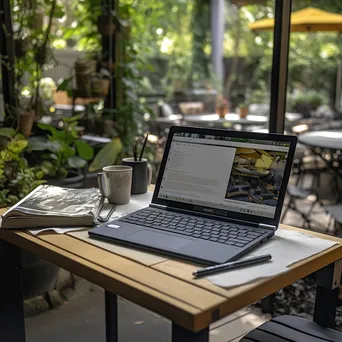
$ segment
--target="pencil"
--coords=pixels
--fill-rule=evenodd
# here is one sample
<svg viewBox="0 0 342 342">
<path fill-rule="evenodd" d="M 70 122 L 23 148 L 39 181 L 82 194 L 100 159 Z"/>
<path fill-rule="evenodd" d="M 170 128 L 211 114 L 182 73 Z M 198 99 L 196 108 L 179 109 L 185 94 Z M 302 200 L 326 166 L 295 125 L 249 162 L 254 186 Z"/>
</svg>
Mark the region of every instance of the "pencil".
<svg viewBox="0 0 342 342">
<path fill-rule="evenodd" d="M 136 144 L 137 143 L 133 144 L 133 151 L 134 161 L 137 161 L 137 148 Z"/>
<path fill-rule="evenodd" d="M 139 161 L 141 161 L 143 156 L 144 151 L 145 149 L 149 134 L 147 134 L 144 141 L 142 149 L 140 154 Z"/>
</svg>

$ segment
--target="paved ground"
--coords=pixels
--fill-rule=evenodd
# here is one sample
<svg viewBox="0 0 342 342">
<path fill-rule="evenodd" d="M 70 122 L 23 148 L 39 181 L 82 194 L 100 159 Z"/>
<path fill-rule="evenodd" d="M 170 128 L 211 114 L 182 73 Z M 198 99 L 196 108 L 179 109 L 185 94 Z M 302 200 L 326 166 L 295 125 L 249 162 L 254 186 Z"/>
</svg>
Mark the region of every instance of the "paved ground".
<svg viewBox="0 0 342 342">
<path fill-rule="evenodd" d="M 27 342 L 84 342 L 105 341 L 104 312 L 104 293 L 101 289 L 81 279 L 78 283 L 76 291 L 74 291 L 67 302 L 61 307 L 36 316 L 28 318 L 26 320 Z M 171 326 L 169 321 L 133 304 L 122 299 L 119 299 L 119 339 L 126 342 L 135 341 L 169 341 L 171 334 Z"/>
</svg>

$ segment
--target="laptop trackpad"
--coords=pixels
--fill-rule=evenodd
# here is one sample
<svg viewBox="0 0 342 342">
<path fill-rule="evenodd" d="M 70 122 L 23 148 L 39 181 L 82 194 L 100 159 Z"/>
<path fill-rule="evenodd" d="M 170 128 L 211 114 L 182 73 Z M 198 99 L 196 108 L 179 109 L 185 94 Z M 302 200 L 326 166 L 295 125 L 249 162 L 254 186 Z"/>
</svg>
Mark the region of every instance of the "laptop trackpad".
<svg viewBox="0 0 342 342">
<path fill-rule="evenodd" d="M 143 229 L 137 232 L 132 234 L 125 237 L 125 240 L 137 243 L 138 244 L 148 245 L 156 247 L 163 248 L 178 249 L 187 244 L 193 242 L 193 240 L 172 235 L 166 233 L 162 233 Z"/>
</svg>

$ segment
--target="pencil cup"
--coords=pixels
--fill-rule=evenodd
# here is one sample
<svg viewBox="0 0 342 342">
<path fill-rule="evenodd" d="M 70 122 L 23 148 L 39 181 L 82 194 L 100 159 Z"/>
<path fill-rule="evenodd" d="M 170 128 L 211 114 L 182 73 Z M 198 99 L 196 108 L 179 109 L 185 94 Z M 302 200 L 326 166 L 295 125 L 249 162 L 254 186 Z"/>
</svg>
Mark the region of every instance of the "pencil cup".
<svg viewBox="0 0 342 342">
<path fill-rule="evenodd" d="M 132 179 L 132 167 L 128 166 L 106 166 L 101 170 L 104 172 L 98 173 L 98 185 L 101 193 L 110 203 L 121 204 L 125 204 L 129 203 L 130 199 Z"/>
<path fill-rule="evenodd" d="M 139 162 L 139 160 L 135 161 L 134 158 L 123 158 L 122 161 L 123 165 L 130 166 L 133 170 L 132 179 L 131 194 L 142 194 L 147 192 L 147 189 L 151 182 L 152 176 L 152 169 L 151 165 L 147 161 L 147 159 L 143 158 Z"/>
</svg>

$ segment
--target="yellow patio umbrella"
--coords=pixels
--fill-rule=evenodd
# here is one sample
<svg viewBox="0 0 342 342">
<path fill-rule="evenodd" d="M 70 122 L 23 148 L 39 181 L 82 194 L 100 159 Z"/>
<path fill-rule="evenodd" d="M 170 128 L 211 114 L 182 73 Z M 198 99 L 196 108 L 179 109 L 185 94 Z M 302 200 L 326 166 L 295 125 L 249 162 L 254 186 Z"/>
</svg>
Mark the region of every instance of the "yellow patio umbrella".
<svg viewBox="0 0 342 342">
<path fill-rule="evenodd" d="M 296 11 L 291 14 L 291 32 L 316 32 L 323 31 L 342 32 L 342 15 L 334 13 L 329 12 L 311 7 L 309 7 L 304 9 Z M 249 24 L 249 28 L 253 30 L 273 30 L 274 26 L 274 19 L 262 19 Z"/>
<path fill-rule="evenodd" d="M 291 32 L 321 32 L 326 31 L 342 33 L 342 15 L 326 11 L 311 7 L 307 7 L 307 8 L 293 12 L 291 15 Z M 262 19 L 249 24 L 249 28 L 256 31 L 261 30 L 274 30 L 274 19 Z M 335 104 L 337 108 L 341 105 L 341 97 L 340 95 L 342 87 L 341 79 L 342 69 L 342 62 L 340 62 L 338 66 L 337 76 L 336 91 L 337 97 L 336 95 Z"/>
</svg>

